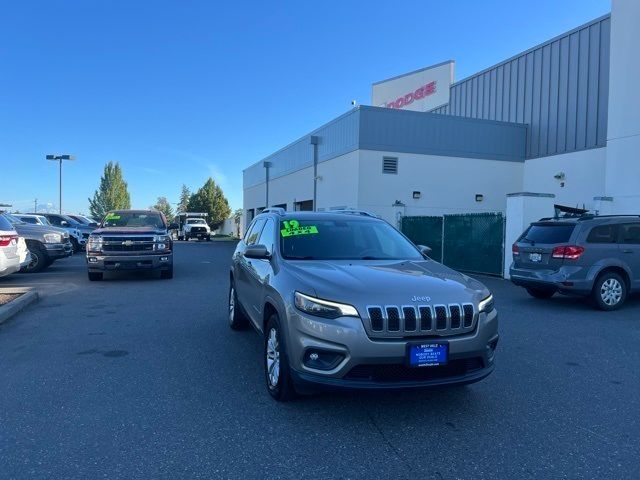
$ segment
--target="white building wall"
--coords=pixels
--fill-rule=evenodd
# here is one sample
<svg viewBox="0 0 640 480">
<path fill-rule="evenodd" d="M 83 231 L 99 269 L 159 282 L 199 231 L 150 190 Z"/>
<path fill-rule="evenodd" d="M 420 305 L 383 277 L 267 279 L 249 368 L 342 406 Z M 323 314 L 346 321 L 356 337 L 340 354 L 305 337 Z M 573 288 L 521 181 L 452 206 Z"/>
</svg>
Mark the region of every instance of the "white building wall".
<svg viewBox="0 0 640 480">
<path fill-rule="evenodd" d="M 359 170 L 359 152 L 357 150 L 318 164 L 317 199 L 318 209 L 329 210 L 333 208 L 356 208 L 358 204 Z"/>
<path fill-rule="evenodd" d="M 598 148 L 582 151 L 527 160 L 524 164 L 524 173 L 523 190 L 529 192 L 541 192 L 554 194 L 556 203 L 564 205 L 582 207 L 583 203 L 588 208 L 595 208 L 594 197 L 603 196 L 605 191 L 605 178 L 607 155 L 607 148 Z M 564 173 L 564 180 L 553 177 Z"/>
<path fill-rule="evenodd" d="M 477 212 L 506 212 L 506 194 L 522 190 L 523 163 L 493 160 L 376 151 L 360 150 L 359 187 L 358 207 L 381 216 L 391 223 L 396 224 L 398 214 L 406 216 Z M 398 157 L 398 175 L 382 173 L 382 156 Z M 406 207 L 392 207 L 396 200 L 404 203 Z M 421 191 L 421 198 L 413 199 L 413 191 Z M 482 194 L 484 198 L 480 203 L 475 201 L 476 194 Z"/>
<path fill-rule="evenodd" d="M 611 18 L 609 97 L 607 141 L 606 194 L 613 197 L 612 208 L 614 213 L 640 214 L 640 64 L 639 60 L 640 34 L 640 0 L 613 0 Z"/>
</svg>

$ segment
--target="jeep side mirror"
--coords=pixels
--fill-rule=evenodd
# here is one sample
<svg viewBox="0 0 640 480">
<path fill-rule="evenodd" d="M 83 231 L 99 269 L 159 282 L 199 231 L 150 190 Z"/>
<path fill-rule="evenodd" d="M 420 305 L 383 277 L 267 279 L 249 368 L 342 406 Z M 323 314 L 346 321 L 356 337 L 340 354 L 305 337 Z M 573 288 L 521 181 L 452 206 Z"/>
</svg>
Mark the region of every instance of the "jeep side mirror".
<svg viewBox="0 0 640 480">
<path fill-rule="evenodd" d="M 417 245 L 418 248 L 423 255 L 429 256 L 432 251 L 433 250 L 429 247 L 424 245 Z"/>
<path fill-rule="evenodd" d="M 256 244 L 247 247 L 244 252 L 244 256 L 247 258 L 260 259 L 269 259 L 271 256 L 267 249 L 265 245 L 261 244 Z"/>
</svg>

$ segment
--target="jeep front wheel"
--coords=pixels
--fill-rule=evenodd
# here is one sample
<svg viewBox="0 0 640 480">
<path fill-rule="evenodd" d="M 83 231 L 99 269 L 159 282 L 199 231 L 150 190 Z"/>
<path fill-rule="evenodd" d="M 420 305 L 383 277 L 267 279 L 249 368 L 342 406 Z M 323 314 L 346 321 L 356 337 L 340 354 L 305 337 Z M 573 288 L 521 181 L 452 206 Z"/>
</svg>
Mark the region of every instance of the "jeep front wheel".
<svg viewBox="0 0 640 480">
<path fill-rule="evenodd" d="M 286 345 L 283 338 L 278 316 L 274 313 L 267 323 L 264 340 L 264 368 L 266 385 L 270 395 L 276 400 L 283 402 L 291 400 L 295 397 L 295 391 L 290 373 L 290 369 L 286 349 Z"/>
</svg>

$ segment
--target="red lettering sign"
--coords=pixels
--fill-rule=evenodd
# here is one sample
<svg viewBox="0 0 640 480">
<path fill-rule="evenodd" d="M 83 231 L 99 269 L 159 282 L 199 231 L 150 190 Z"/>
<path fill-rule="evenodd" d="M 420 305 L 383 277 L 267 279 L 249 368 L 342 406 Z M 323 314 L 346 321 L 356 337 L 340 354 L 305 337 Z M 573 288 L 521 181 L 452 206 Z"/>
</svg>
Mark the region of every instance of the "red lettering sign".
<svg viewBox="0 0 640 480">
<path fill-rule="evenodd" d="M 394 108 L 399 109 L 412 103 L 416 100 L 420 100 L 427 96 L 434 94 L 436 91 L 436 81 L 433 81 L 423 86 L 422 86 L 416 90 L 398 98 L 394 101 L 389 102 L 384 105 L 388 108 Z"/>
</svg>

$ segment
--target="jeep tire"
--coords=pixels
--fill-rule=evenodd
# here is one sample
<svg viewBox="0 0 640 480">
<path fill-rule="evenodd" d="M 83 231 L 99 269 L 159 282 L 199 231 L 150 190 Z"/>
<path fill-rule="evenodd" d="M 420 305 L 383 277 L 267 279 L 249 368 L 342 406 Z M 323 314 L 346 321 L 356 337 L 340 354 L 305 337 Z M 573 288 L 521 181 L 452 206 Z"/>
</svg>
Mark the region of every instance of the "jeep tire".
<svg viewBox="0 0 640 480">
<path fill-rule="evenodd" d="M 265 380 L 268 392 L 274 399 L 281 402 L 285 402 L 294 399 L 296 394 L 290 372 L 290 368 L 284 339 L 278 316 L 277 314 L 273 314 L 269 319 L 265 328 L 263 353 L 264 363 Z"/>
</svg>

